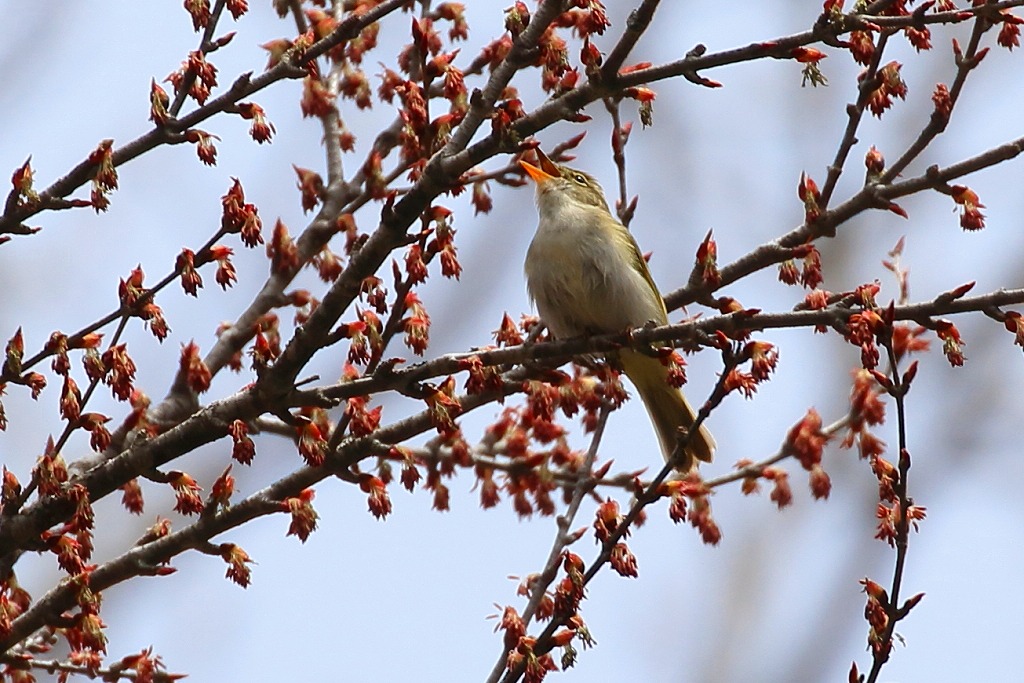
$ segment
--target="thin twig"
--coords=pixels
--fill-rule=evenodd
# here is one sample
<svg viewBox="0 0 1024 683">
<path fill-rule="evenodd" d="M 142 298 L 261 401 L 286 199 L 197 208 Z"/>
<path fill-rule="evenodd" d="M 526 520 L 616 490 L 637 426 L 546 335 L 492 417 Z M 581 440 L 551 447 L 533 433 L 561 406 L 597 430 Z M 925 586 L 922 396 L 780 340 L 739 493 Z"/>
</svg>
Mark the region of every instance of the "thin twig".
<svg viewBox="0 0 1024 683">
<path fill-rule="evenodd" d="M 875 683 L 883 666 L 889 659 L 891 653 L 896 624 L 904 618 L 909 610 L 898 606 L 903 581 L 909 542 L 911 500 L 908 495 L 908 477 L 911 461 L 908 445 L 905 399 L 910 385 L 898 371 L 898 362 L 890 334 L 880 340 L 886 349 L 892 371 L 891 375 L 892 387 L 888 393 L 893 397 L 896 408 L 899 452 L 898 469 L 898 479 L 892 487 L 899 508 L 895 526 L 895 537 L 896 559 L 887 602 L 884 606 L 888 618 L 884 631 L 878 635 L 879 641 L 873 652 L 872 667 L 864 683 Z"/>
<path fill-rule="evenodd" d="M 528 628 L 541 604 L 548 588 L 555 581 L 564 551 L 575 539 L 570 530 L 574 523 L 583 500 L 592 489 L 590 478 L 608 418 L 614 408 L 606 402 L 602 405 L 587 454 L 580 468 L 573 491 L 572 498 L 564 513 L 557 518 L 557 528 L 555 538 L 543 569 L 540 573 L 528 579 L 529 583 L 530 598 L 521 616 L 524 628 Z M 503 650 L 487 680 L 490 683 L 496 683 L 507 668 L 508 650 Z"/>
</svg>

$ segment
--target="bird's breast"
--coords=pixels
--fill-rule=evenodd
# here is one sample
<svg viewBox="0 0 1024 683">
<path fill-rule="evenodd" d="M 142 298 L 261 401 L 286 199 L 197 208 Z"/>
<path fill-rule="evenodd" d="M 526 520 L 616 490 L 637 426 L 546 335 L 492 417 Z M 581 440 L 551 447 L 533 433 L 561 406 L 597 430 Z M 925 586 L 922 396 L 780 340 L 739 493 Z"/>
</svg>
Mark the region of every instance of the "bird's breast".
<svg viewBox="0 0 1024 683">
<path fill-rule="evenodd" d="M 601 227 L 602 216 L 599 211 L 589 212 L 587 208 L 545 212 L 528 251 L 525 268 L 529 292 L 540 314 L 556 337 L 565 338 L 591 333 L 612 333 L 644 325 L 649 321 L 664 322 L 664 310 L 659 296 L 630 262 L 631 254 L 617 241 L 613 230 Z"/>
</svg>

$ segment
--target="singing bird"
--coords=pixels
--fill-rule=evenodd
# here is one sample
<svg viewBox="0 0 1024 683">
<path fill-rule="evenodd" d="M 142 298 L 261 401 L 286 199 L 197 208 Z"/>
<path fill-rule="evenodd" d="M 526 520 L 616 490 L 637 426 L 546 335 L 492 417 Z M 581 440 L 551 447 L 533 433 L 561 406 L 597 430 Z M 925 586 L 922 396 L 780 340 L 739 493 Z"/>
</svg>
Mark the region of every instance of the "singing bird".
<svg viewBox="0 0 1024 683">
<path fill-rule="evenodd" d="M 555 164 L 537 148 L 539 167 L 521 160 L 520 165 L 535 182 L 539 224 L 526 256 L 525 271 L 529 294 L 553 336 L 564 339 L 590 334 L 616 333 L 654 323 L 660 326 L 668 323 L 666 307 L 633 235 L 609 210 L 600 184 L 586 172 Z M 668 370 L 657 358 L 634 349 L 621 349 L 610 357 L 619 364 L 636 389 L 650 417 L 666 462 L 671 461 L 680 443 L 680 429 L 691 429 L 696 413 L 681 391 L 667 383 Z M 698 461 L 710 462 L 716 445 L 714 439 L 703 423 L 676 461 L 678 470 L 688 473 Z"/>
</svg>

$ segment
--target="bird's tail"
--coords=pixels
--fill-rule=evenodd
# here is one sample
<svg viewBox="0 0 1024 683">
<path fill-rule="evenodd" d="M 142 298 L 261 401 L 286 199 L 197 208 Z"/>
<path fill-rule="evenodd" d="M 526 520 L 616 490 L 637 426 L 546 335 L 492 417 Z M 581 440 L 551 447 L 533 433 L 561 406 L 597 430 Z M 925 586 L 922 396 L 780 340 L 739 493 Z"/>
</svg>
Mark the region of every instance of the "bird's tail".
<svg viewBox="0 0 1024 683">
<path fill-rule="evenodd" d="M 680 441 L 680 428 L 688 430 L 694 423 L 696 413 L 682 392 L 666 382 L 668 369 L 656 358 L 632 350 L 622 350 L 619 358 L 624 371 L 636 388 L 654 426 L 664 457 L 668 462 Z M 678 468 L 682 472 L 688 472 L 695 465 L 695 460 L 710 462 L 716 445 L 713 437 L 702 423 L 697 433 L 691 436 Z"/>
</svg>

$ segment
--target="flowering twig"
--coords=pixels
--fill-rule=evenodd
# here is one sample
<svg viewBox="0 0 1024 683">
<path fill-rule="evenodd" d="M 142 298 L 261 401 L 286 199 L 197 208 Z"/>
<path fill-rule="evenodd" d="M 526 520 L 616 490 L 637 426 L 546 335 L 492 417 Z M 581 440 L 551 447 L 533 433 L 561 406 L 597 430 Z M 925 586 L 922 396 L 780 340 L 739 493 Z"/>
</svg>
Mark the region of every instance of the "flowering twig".
<svg viewBox="0 0 1024 683">
<path fill-rule="evenodd" d="M 572 492 L 572 497 L 564 513 L 558 516 L 556 522 L 557 528 L 554 541 L 543 569 L 538 574 L 532 575 L 525 580 L 530 598 L 521 616 L 523 628 L 527 628 L 536 615 L 548 588 L 555 580 L 566 548 L 579 539 L 579 533 L 569 531 L 574 523 L 584 498 L 593 489 L 590 477 L 607 421 L 612 409 L 611 404 L 603 403 L 599 415 L 584 462 L 580 468 Z M 502 651 L 488 679 L 488 683 L 496 683 L 507 668 L 509 648 Z"/>
<path fill-rule="evenodd" d="M 921 175 L 888 185 L 868 185 L 841 204 L 824 212 L 812 223 L 805 223 L 778 238 L 754 249 L 735 261 L 719 269 L 720 280 L 715 288 L 721 288 L 762 269 L 782 262 L 792 257 L 792 249 L 819 235 L 828 233 L 858 214 L 873 208 L 886 207 L 889 201 L 937 186 L 1017 157 L 1024 149 L 1024 137 L 1020 137 L 957 163 L 941 168 L 937 166 L 930 167 Z M 671 310 L 698 300 L 709 288 L 698 276 L 684 286 L 665 295 L 666 306 Z"/>
<path fill-rule="evenodd" d="M 868 104 L 871 92 L 877 87 L 877 74 L 889 36 L 889 32 L 881 32 L 871 60 L 857 86 L 858 95 L 855 103 L 847 106 L 848 121 L 833 161 L 828 168 L 828 173 L 821 191 L 821 207 L 827 207 L 840 177 L 845 167 L 849 153 L 857 141 L 857 132 Z"/>
<path fill-rule="evenodd" d="M 660 487 L 674 470 L 673 462 L 665 464 L 656 476 L 637 493 L 636 498 L 627 513 L 620 518 L 601 541 L 601 548 L 598 554 L 578 579 L 579 583 L 575 590 L 581 591 L 612 558 L 622 539 L 627 535 L 646 507 L 661 498 Z M 678 447 L 681 452 L 685 450 L 689 441 L 697 435 L 701 426 L 712 410 L 719 405 L 728 392 L 726 382 L 729 372 L 739 360 L 731 353 L 723 351 L 725 366 L 708 400 L 702 406 Z M 533 653 L 544 654 L 553 647 L 552 636 L 575 615 L 571 613 L 555 613 L 538 636 L 534 638 Z M 505 674 L 500 680 L 504 683 L 511 683 L 519 679 L 524 673 L 524 665 L 514 666 L 506 665 Z M 535 582 L 531 587 L 531 597 L 535 597 L 539 588 Z M 551 574 L 548 585 L 556 578 Z M 578 487 L 574 495 L 582 491 Z"/>
<path fill-rule="evenodd" d="M 968 75 L 979 64 L 978 49 L 982 35 L 985 30 L 983 18 L 977 18 L 967 48 L 962 56 L 957 55 L 957 72 L 952 85 L 948 90 L 948 100 L 940 106 L 938 101 L 927 123 L 914 141 L 895 163 L 884 171 L 878 180 L 879 184 L 886 184 L 899 177 L 903 170 L 940 134 L 945 130 Z"/>
<path fill-rule="evenodd" d="M 91 590 L 96 593 L 140 575 L 159 574 L 162 567 L 174 557 L 191 549 L 205 548 L 210 539 L 259 517 L 283 512 L 281 501 L 297 496 L 303 491 L 378 452 L 380 443 L 400 443 L 434 428 L 429 412 L 425 411 L 377 430 L 371 438 L 348 438 L 322 467 L 302 467 L 240 501 L 204 516 L 199 522 L 135 547 L 90 571 L 88 579 Z M 25 638 L 75 604 L 77 584 L 65 581 L 36 600 L 28 610 L 12 622 L 6 635 L 0 638 L 0 652 Z M 109 468 L 139 470 L 138 461 L 151 463 L 151 467 L 160 466 L 178 456 L 166 450 L 166 442 L 179 443 L 170 430 L 115 458 Z M 4 534 L 13 539 L 31 538 L 42 531 L 30 530 L 31 517 L 51 513 L 63 514 L 62 501 L 50 498 L 43 507 L 27 508 L 20 519 L 5 520 Z M 510 383 L 495 391 L 460 397 L 463 414 L 492 402 L 500 395 L 510 394 L 522 388 L 519 383 Z M 218 418 L 202 414 L 223 410 L 232 403 L 231 399 L 212 404 L 187 422 L 203 421 L 209 423 Z M 96 492 L 97 496 L 106 495 L 112 482 L 100 481 L 104 488 Z M 194 436 L 204 437 L 215 433 L 207 427 Z M 82 479 L 97 479 L 95 471 L 90 471 Z M 246 397 L 235 396 L 233 402 L 244 402 Z M 196 444 L 186 444 L 190 451 Z"/>
<path fill-rule="evenodd" d="M 182 117 L 173 119 L 113 151 L 111 161 L 115 169 L 162 144 L 184 141 L 180 134 L 213 116 L 234 106 L 243 99 L 279 81 L 304 75 L 304 71 L 295 69 L 299 65 L 286 61 L 282 61 L 254 78 L 251 73 L 241 75 L 224 93 Z M 91 179 L 95 169 L 94 163 L 87 159 L 76 166 L 64 176 L 39 193 L 39 202 L 8 208 L 0 218 L 0 234 L 7 232 L 28 218 L 38 213 L 48 200 L 66 197 Z M 353 15 L 343 21 L 333 33 L 316 43 L 303 53 L 301 63 L 307 63 L 338 44 L 356 36 L 368 25 L 405 5 L 405 0 L 385 0 L 377 6 L 359 15 Z"/>
<path fill-rule="evenodd" d="M 898 370 L 898 361 L 890 335 L 880 341 L 887 351 L 892 370 L 891 381 L 884 385 L 896 405 L 899 455 L 898 464 L 898 475 L 892 487 L 896 499 L 893 504 L 895 516 L 892 542 L 897 552 L 891 585 L 887 594 L 874 588 L 875 584 L 868 579 L 864 580 L 868 601 L 866 612 L 870 626 L 869 645 L 872 652 L 872 666 L 864 683 L 875 683 L 882 668 L 891 655 L 896 624 L 907 616 L 912 608 L 921 600 L 924 594 L 917 594 L 900 605 L 900 593 L 904 578 L 910 529 L 917 526 L 917 520 L 924 518 L 924 508 L 915 504 L 908 494 L 908 476 L 911 463 L 911 458 L 907 440 L 907 427 L 905 402 L 916 368 L 916 361 L 902 376 Z M 884 624 L 879 624 L 872 611 L 880 607 L 885 612 Z M 885 510 L 888 515 L 889 508 L 879 503 L 879 516 Z"/>
</svg>

